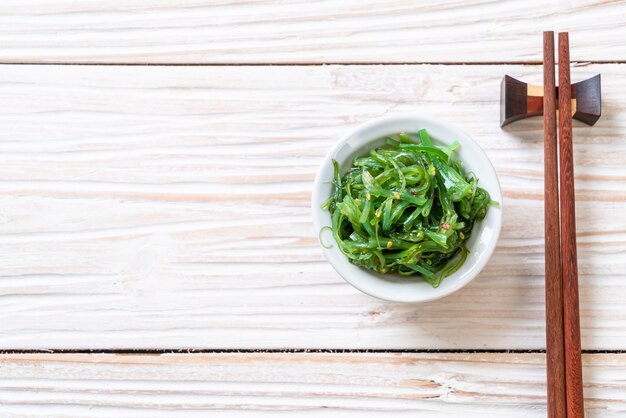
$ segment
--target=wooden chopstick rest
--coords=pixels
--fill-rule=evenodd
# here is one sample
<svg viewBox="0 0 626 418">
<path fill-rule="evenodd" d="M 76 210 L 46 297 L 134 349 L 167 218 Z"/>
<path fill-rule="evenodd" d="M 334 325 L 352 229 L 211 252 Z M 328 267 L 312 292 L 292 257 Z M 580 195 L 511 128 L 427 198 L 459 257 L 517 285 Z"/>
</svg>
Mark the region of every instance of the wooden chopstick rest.
<svg viewBox="0 0 626 418">
<path fill-rule="evenodd" d="M 515 121 L 529 117 L 542 115 L 544 110 L 543 96 L 545 91 L 542 86 L 528 84 L 505 74 L 501 84 L 501 128 Z M 601 76 L 598 74 L 590 78 L 571 85 L 571 99 L 572 117 L 588 125 L 593 126 L 601 116 Z M 556 87 L 556 97 L 558 98 L 558 87 Z"/>
</svg>

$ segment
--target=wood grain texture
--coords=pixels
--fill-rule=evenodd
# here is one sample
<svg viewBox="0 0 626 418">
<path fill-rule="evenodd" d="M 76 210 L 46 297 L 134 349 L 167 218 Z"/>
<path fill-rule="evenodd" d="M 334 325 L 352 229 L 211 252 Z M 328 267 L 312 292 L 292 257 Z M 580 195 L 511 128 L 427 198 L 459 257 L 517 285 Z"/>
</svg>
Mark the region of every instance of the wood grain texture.
<svg viewBox="0 0 626 418">
<path fill-rule="evenodd" d="M 468 418 L 495 417 L 537 418 L 546 416 L 544 354 L 240 354 L 109 355 L 1 355 L 0 360 L 0 414 L 5 417 L 21 416 L 108 417 L 113 416 L 136 417 L 222 416 L 230 417 L 269 416 L 362 417 L 423 417 L 462 416 Z M 586 376 L 587 418 L 616 418 L 626 415 L 626 355 L 586 355 L 584 359 Z"/>
<path fill-rule="evenodd" d="M 544 348 L 543 194 L 542 125 L 540 118 L 519 122 L 503 131 L 499 127 L 499 83 L 504 72 L 537 84 L 541 79 L 541 66 L 420 66 L 188 67 L 0 66 L 0 281 L 0 348 L 284 348 Z M 312 226 L 309 203 L 312 180 L 324 154 L 339 136 L 355 125 L 378 115 L 415 110 L 456 122 L 482 145 L 497 168 L 504 192 L 504 225 L 497 251 L 484 271 L 471 285 L 444 300 L 417 306 L 385 303 L 359 293 L 344 282 L 323 258 Z M 571 69 L 575 81 L 602 71 L 606 89 L 604 117 L 594 127 L 576 126 L 575 150 L 583 348 L 591 349 L 626 349 L 626 275 L 626 108 L 620 93 L 626 88 L 626 65 L 589 65 Z"/>
<path fill-rule="evenodd" d="M 122 0 L 69 1 L 65 0 L 4 0 L 0 5 L 0 62 L 43 63 L 398 63 L 477 62 L 541 62 L 541 49 L 537 41 L 546 28 L 572 32 L 572 59 L 576 61 L 626 61 L 626 51 L 624 47 L 626 4 L 620 1 L 575 0 L 546 2 L 537 8 L 530 8 L 527 1 L 461 0 L 395 0 L 382 2 L 370 0 L 277 1 L 145 0 L 126 1 Z"/>
</svg>

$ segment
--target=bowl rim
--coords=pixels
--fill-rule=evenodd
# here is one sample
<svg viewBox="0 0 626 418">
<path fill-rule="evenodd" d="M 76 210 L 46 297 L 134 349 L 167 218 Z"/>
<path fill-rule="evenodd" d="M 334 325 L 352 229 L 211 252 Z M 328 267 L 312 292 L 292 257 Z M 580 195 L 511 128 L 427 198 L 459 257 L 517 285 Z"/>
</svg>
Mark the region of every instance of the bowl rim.
<svg viewBox="0 0 626 418">
<path fill-rule="evenodd" d="M 311 198 L 313 219 L 315 230 L 319 232 L 318 241 L 326 258 L 338 274 L 348 283 L 365 294 L 384 300 L 395 302 L 418 303 L 436 300 L 452 294 L 467 285 L 482 271 L 494 252 L 500 235 L 502 224 L 502 210 L 503 206 L 500 182 L 494 167 L 487 155 L 477 142 L 468 134 L 454 125 L 421 113 L 412 112 L 387 115 L 369 120 L 354 127 L 344 134 L 325 155 L 318 169 L 315 179 Z M 322 218 L 324 210 L 320 206 L 327 198 L 320 195 L 323 184 L 328 182 L 325 172 L 327 167 L 332 167 L 332 161 L 349 140 L 363 133 L 378 125 L 393 122 L 406 122 L 408 121 L 416 122 L 420 124 L 441 126 L 445 130 L 454 132 L 461 144 L 468 143 L 473 145 L 474 151 L 479 153 L 487 163 L 483 168 L 494 181 L 489 191 L 493 199 L 499 202 L 499 208 L 494 207 L 489 210 L 496 213 L 494 221 L 492 237 L 478 260 L 471 267 L 464 278 L 446 289 L 438 288 L 432 288 L 439 291 L 422 294 L 416 298 L 406 294 L 396 295 L 390 297 L 388 293 L 383 296 L 362 285 L 361 281 L 352 277 L 340 266 L 335 263 L 331 256 L 332 248 L 326 248 L 321 240 L 321 232 L 324 225 Z M 366 147 L 370 143 L 380 138 L 380 136 L 366 139 L 359 149 Z M 359 267 L 362 272 L 369 275 L 376 275 L 375 273 Z M 333 240 L 333 247 L 337 246 Z M 345 257 L 338 248 L 340 254 Z"/>
</svg>

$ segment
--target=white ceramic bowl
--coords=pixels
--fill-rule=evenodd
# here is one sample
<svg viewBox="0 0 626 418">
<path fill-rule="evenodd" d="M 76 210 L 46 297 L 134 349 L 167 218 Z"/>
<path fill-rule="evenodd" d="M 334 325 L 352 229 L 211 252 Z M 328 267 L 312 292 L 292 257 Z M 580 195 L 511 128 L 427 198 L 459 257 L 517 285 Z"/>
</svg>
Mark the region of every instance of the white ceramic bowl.
<svg viewBox="0 0 626 418">
<path fill-rule="evenodd" d="M 340 251 L 329 230 L 324 230 L 320 237 L 325 245 L 332 245 L 331 249 L 322 247 L 328 260 L 342 277 L 356 288 L 372 296 L 385 300 L 401 302 L 424 302 L 434 300 L 450 294 L 466 285 L 481 271 L 494 251 L 500 232 L 502 220 L 502 197 L 499 183 L 495 170 L 485 153 L 473 139 L 463 132 L 447 123 L 417 114 L 405 114 L 374 119 L 357 127 L 343 136 L 325 157 L 316 177 L 312 197 L 312 205 L 315 230 L 320 231 L 323 227 L 332 225 L 329 211 L 321 209 L 321 204 L 331 196 L 333 171 L 332 160 L 337 160 L 344 175 L 355 157 L 366 155 L 371 148 L 385 144 L 384 136 L 405 132 L 414 133 L 425 127 L 435 143 L 447 145 L 455 141 L 461 143 L 456 155 L 463 163 L 466 171 L 475 173 L 479 180 L 479 186 L 488 191 L 493 200 L 500 202 L 500 207 L 491 207 L 483 220 L 475 224 L 470 238 L 467 242 L 469 253 L 466 261 L 458 271 L 443 280 L 440 286 L 435 288 L 418 277 L 409 277 L 392 274 L 380 274 L 351 264 L 346 256 Z"/>
</svg>

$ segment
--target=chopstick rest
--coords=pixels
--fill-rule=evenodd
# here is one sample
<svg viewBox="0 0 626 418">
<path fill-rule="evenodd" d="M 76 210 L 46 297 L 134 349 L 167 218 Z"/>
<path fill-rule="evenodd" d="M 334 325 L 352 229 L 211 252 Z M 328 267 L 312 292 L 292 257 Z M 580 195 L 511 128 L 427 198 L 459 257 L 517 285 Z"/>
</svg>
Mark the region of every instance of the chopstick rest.
<svg viewBox="0 0 626 418">
<path fill-rule="evenodd" d="M 544 112 L 544 87 L 525 83 L 506 74 L 501 83 L 501 128 L 515 121 L 534 116 L 541 116 Z M 572 117 L 588 125 L 593 126 L 601 116 L 601 76 L 598 74 L 590 78 L 571 85 L 571 99 Z M 557 98 L 559 89 L 557 86 L 555 92 Z"/>
</svg>

